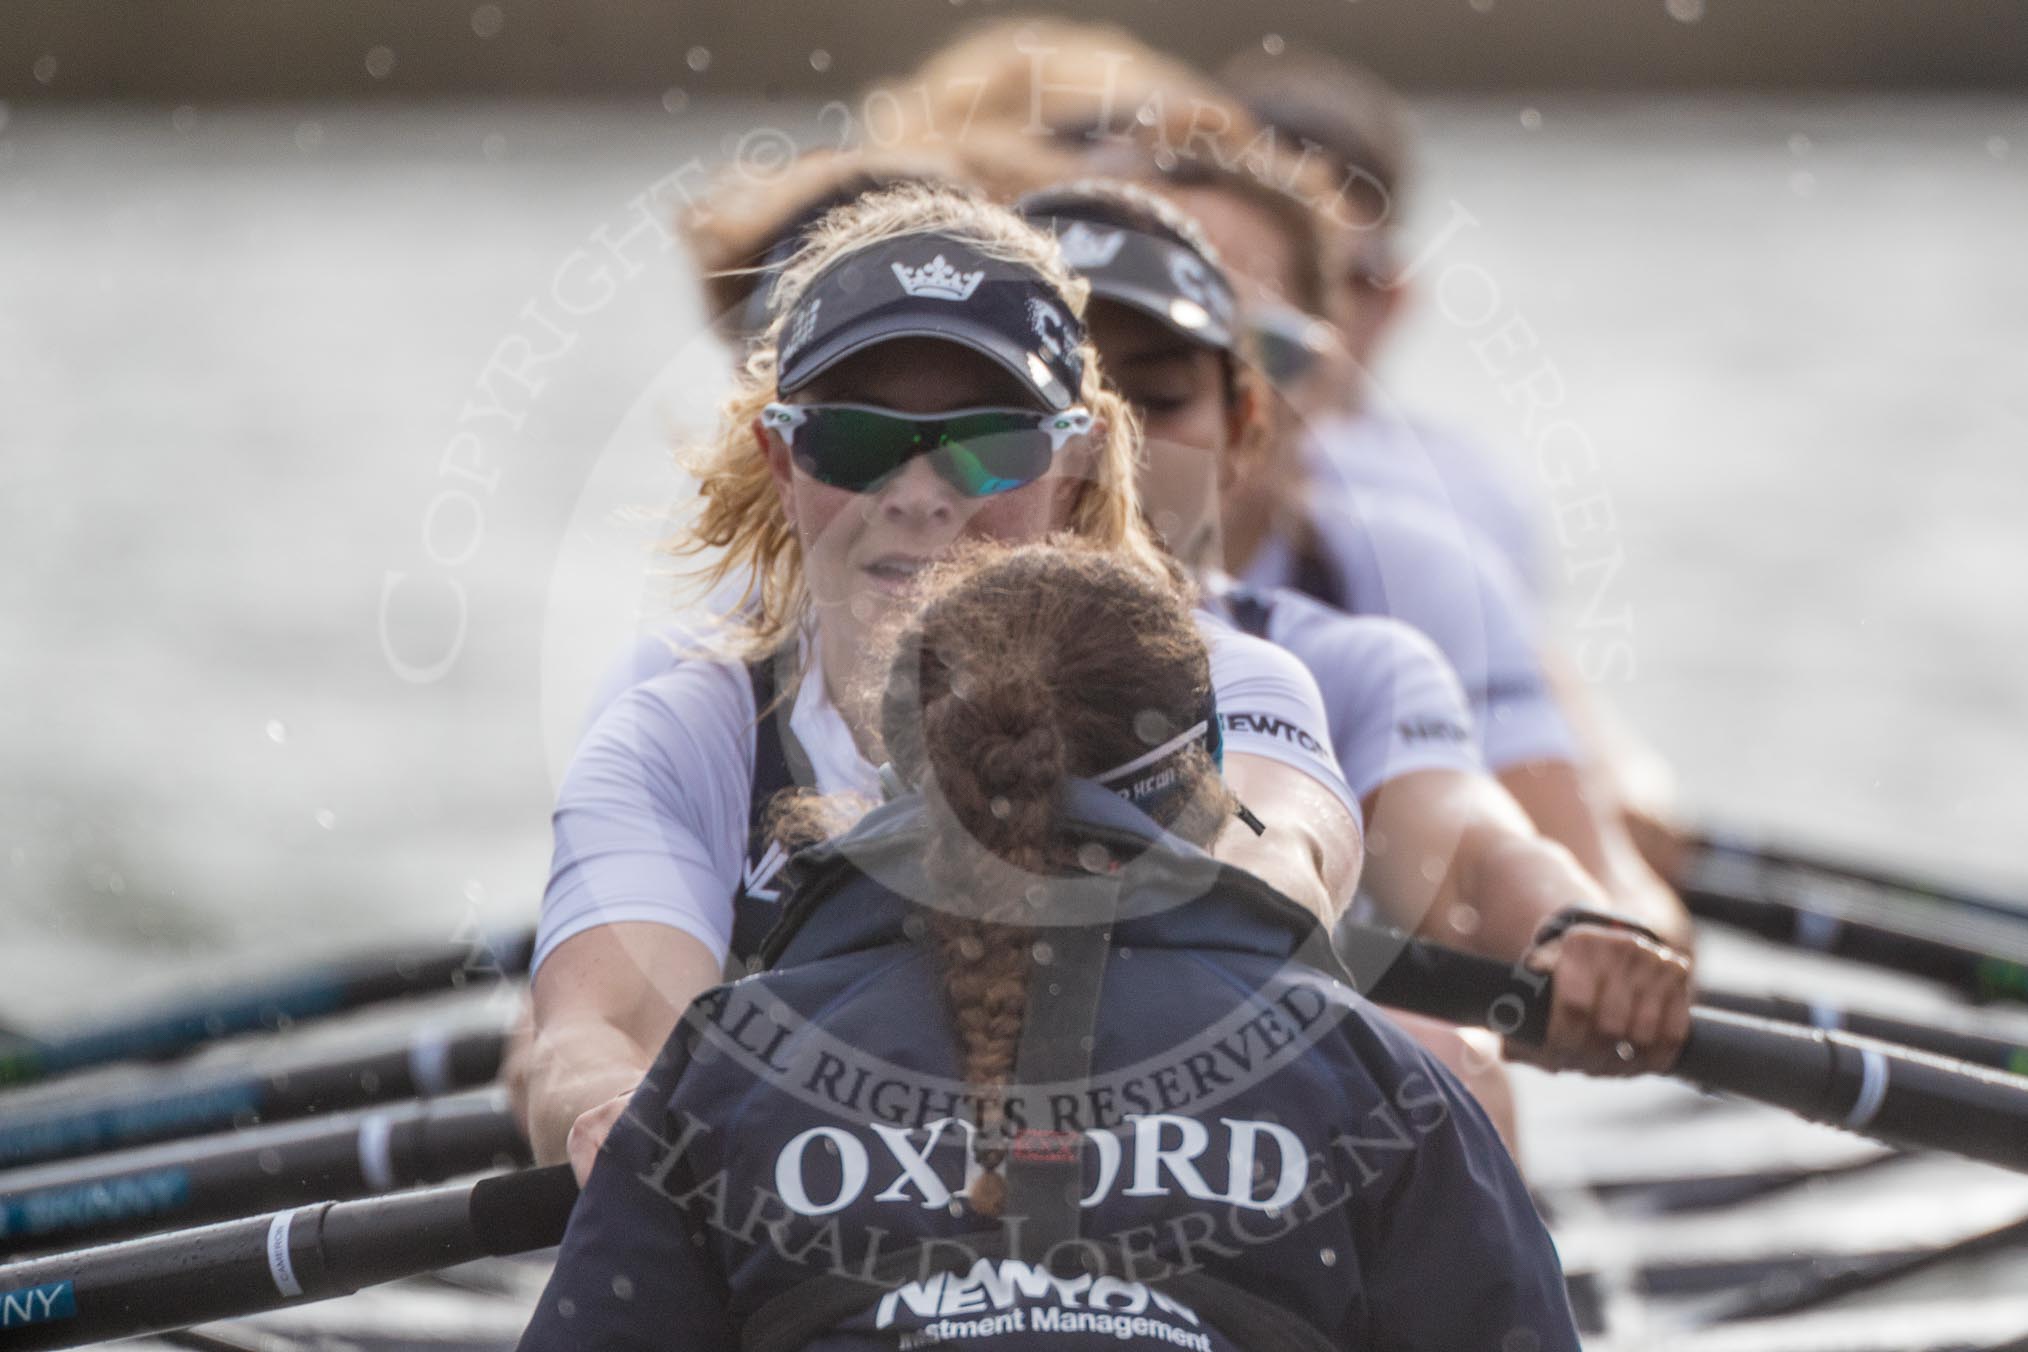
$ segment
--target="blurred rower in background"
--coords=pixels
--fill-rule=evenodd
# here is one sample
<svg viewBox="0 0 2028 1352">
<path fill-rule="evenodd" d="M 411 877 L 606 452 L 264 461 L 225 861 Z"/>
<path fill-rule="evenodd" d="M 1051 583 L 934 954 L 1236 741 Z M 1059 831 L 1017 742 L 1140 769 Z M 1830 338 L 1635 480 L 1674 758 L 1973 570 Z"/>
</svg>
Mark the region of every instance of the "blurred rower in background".
<svg viewBox="0 0 2028 1352">
<path fill-rule="evenodd" d="M 1402 273 L 1402 234 L 1415 167 L 1413 119 L 1403 98 L 1373 71 L 1320 53 L 1286 49 L 1276 56 L 1249 49 L 1221 69 L 1218 80 L 1286 148 L 1320 159 L 1335 187 L 1332 215 L 1338 227 L 1327 242 L 1322 313 L 1334 324 L 1342 355 L 1338 405 L 1313 408 L 1310 475 L 1343 488 L 1411 496 L 1455 517 L 1467 534 L 1495 549 L 1538 604 L 1552 602 L 1557 580 L 1548 576 L 1539 504 L 1500 457 L 1456 429 L 1396 405 L 1378 385 L 1376 371 L 1413 300 L 1414 286 Z M 1561 648 L 1545 644 L 1546 669 L 1586 748 L 1591 792 L 1619 814 L 1648 864 L 1664 878 L 1676 878 L 1683 866 L 1687 836 L 1676 818 L 1674 776 L 1666 760 L 1594 691 Z"/>
<path fill-rule="evenodd" d="M 916 111 L 910 129 L 927 146 L 956 145 L 1013 131 L 1075 152 L 1102 174 L 1155 180 L 1203 225 L 1241 290 L 1254 343 L 1279 391 L 1268 465 L 1225 489 L 1225 567 L 1258 586 L 1292 586 L 1344 610 L 1397 616 L 1433 638 L 1466 684 L 1489 766 L 1547 836 L 1565 845 L 1627 913 L 1669 922 L 1664 931 L 1688 940 L 1680 905 L 1647 865 L 1623 824 L 1611 777 L 1587 764 L 1601 739 L 1572 732 L 1596 724 L 1580 681 L 1552 679 L 1535 602 L 1511 563 L 1445 497 L 1441 479 L 1408 492 L 1375 471 L 1378 488 L 1321 468 L 1342 425 L 1354 427 L 1371 379 L 1333 320 L 1341 314 L 1374 343 L 1387 333 L 1387 316 L 1346 295 L 1356 249 L 1386 242 L 1389 216 L 1364 217 L 1393 199 L 1367 187 L 1379 173 L 1332 172 L 1323 154 L 1289 146 L 1296 138 L 1261 123 L 1220 86 L 1121 30 L 1054 20 L 1008 19 L 952 43 L 886 86 L 896 103 Z M 1371 291 L 1377 258 L 1368 256 L 1362 286 Z M 1525 522 L 1517 497 L 1505 515 Z"/>
</svg>

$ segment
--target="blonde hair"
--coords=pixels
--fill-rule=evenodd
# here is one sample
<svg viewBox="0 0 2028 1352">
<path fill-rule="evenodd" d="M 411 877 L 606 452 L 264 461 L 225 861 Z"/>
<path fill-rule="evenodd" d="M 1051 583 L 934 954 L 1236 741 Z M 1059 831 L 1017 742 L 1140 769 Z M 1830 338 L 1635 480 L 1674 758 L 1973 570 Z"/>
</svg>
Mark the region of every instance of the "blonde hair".
<svg viewBox="0 0 2028 1352">
<path fill-rule="evenodd" d="M 990 21 L 935 51 L 908 75 L 875 87 L 875 92 L 891 95 L 902 116 L 902 139 L 939 142 L 965 139 L 982 128 L 1014 128 L 1030 135 L 1074 136 L 1080 133 L 1129 130 L 1144 112 L 1165 143 L 1177 146 L 1207 135 L 1224 144 L 1239 144 L 1254 135 L 1258 125 L 1244 106 L 1186 63 L 1152 47 L 1122 27 L 1031 14 Z"/>
<path fill-rule="evenodd" d="M 750 609 L 743 637 L 750 654 L 777 649 L 809 617 L 810 599 L 797 535 L 783 512 L 756 425 L 763 407 L 777 397 L 777 346 L 784 318 L 817 275 L 850 253 L 887 240 L 927 233 L 945 235 L 997 260 L 1030 270 L 1082 321 L 1089 288 L 1065 266 L 1053 237 L 1006 209 L 949 189 L 906 184 L 858 198 L 823 217 L 782 272 L 771 320 L 749 354 L 722 409 L 718 435 L 686 466 L 700 479 L 701 512 L 689 531 L 670 545 L 679 558 L 719 553 L 699 570 L 704 586 L 715 588 L 735 578 L 745 578 Z M 1125 400 L 1105 387 L 1096 351 L 1088 339 L 1082 344 L 1083 378 L 1076 399 L 1095 416 L 1095 460 L 1072 505 L 1065 534 L 1160 569 L 1168 567 L 1141 514 L 1136 482 L 1140 451 L 1139 423 Z"/>
</svg>

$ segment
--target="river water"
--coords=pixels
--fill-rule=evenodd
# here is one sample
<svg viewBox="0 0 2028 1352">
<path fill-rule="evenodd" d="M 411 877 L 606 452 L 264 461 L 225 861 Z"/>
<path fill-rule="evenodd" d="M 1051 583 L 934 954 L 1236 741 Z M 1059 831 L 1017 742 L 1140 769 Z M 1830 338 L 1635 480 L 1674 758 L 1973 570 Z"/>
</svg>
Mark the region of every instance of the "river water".
<svg viewBox="0 0 2028 1352">
<path fill-rule="evenodd" d="M 697 184 L 695 161 L 815 138 L 808 111 L 726 103 L 672 114 L 653 104 L 222 110 L 9 108 L 0 127 L 0 1020 L 45 1024 L 379 940 L 441 940 L 469 924 L 526 925 L 546 873 L 548 803 L 591 679 L 639 619 L 668 609 L 653 540 L 685 497 L 668 444 L 707 422 L 724 370 L 684 271 L 637 204 Z M 1605 692 L 1674 762 L 1685 802 L 1704 815 L 2028 891 L 2028 252 L 2028 101 L 1574 101 L 1426 104 L 1418 312 L 1385 373 L 1390 394 L 1478 433 L 1535 483 L 1553 526 L 1569 641 L 1616 644 Z M 1523 352 L 1556 383 L 1559 415 L 1597 455 L 1538 457 L 1513 386 Z"/>
</svg>

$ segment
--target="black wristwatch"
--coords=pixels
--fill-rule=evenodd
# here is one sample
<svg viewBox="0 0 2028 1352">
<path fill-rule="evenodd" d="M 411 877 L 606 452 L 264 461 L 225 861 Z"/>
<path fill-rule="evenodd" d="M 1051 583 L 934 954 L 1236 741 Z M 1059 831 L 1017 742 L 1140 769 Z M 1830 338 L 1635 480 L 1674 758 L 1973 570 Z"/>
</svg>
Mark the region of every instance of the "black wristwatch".
<svg viewBox="0 0 2028 1352">
<path fill-rule="evenodd" d="M 1636 934 L 1666 948 L 1674 947 L 1650 927 L 1622 915 L 1581 906 L 1569 906 L 1558 911 L 1543 921 L 1534 934 L 1530 947 L 1531 951 L 1562 937 L 1571 928 L 1581 925 L 1592 925 Z"/>
</svg>

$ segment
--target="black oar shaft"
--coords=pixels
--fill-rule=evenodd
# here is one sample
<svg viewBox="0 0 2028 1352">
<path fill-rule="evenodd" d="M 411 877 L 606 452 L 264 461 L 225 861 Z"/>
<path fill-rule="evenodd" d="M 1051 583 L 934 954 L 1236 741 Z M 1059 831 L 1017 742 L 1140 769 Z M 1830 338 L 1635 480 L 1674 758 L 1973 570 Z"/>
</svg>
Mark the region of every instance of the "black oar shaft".
<svg viewBox="0 0 2028 1352">
<path fill-rule="evenodd" d="M 1720 1010 L 1693 1010 L 1691 1034 L 1673 1073 L 1705 1087 L 1786 1108 L 1800 1116 L 1901 1146 L 1945 1150 L 2028 1172 L 2028 1079 L 1822 1030 L 1764 1020 Z"/>
<path fill-rule="evenodd" d="M 2028 1076 L 2028 1046 L 2013 1040 L 1847 1009 L 1824 1002 L 1810 1002 L 1784 997 L 1705 989 L 1699 992 L 1698 1001 L 1711 1007 L 1784 1022 L 1793 1022 L 1888 1042 L 1969 1063 Z"/>
<path fill-rule="evenodd" d="M 202 1135 L 237 1127 L 284 1121 L 402 1099 L 434 1096 L 489 1083 L 498 1072 L 506 1036 L 497 1030 L 450 1037 L 424 1032 L 397 1046 L 323 1063 L 293 1067 L 256 1075 L 218 1076 L 166 1090 L 152 1088 L 9 1113 L 0 1098 L 0 1170 Z"/>
<path fill-rule="evenodd" d="M 1697 868 L 1678 888 L 1687 908 L 1699 919 L 1742 929 L 1774 942 L 1938 982 L 1971 1001 L 2028 1001 L 2028 946 L 2019 934 L 1994 933 L 1990 924 L 1972 932 L 1960 924 L 1946 929 L 1925 926 L 1920 920 L 1853 914 L 1849 906 L 1808 904 L 1768 894 L 1763 884 Z"/>
<path fill-rule="evenodd" d="M 316 1199 L 351 1198 L 480 1171 L 526 1160 L 526 1147 L 511 1116 L 489 1098 L 408 1105 L 346 1117 L 277 1126 L 0 1174 L 0 1253 L 14 1253 L 183 1225 Z"/>
<path fill-rule="evenodd" d="M 1999 919 L 2028 923 L 2028 898 L 2010 899 L 1884 867 L 1832 858 L 1819 852 L 1763 841 L 1738 832 L 1707 829 L 1692 843 L 1700 855 L 1738 867 L 1762 870 L 1766 874 L 1813 875 L 1858 885 L 1905 900 L 1939 908 L 1974 912 Z"/>
<path fill-rule="evenodd" d="M 214 1039 L 279 1027 L 375 1003 L 525 972 L 532 947 L 531 933 L 483 941 L 447 944 L 433 950 L 337 962 L 276 980 L 114 1021 L 66 1035 L 0 1049 L 0 1085 L 26 1083 L 92 1066 L 128 1060 L 168 1057 Z"/>
<path fill-rule="evenodd" d="M 481 1258 L 536 1250 L 560 1242 L 577 1189 L 567 1166 L 555 1166 L 447 1187 L 351 1202 L 329 1202 L 0 1267 L 0 1349 L 57 1348 L 149 1333 L 341 1295 L 375 1284 Z"/>
<path fill-rule="evenodd" d="M 2028 1078 L 1821 1030 L 1700 1007 L 1693 1009 L 1691 1034 L 1672 1074 L 1710 1089 L 1779 1106 L 1811 1120 L 1837 1126 L 1895 1145 L 1946 1150 L 2028 1172 Z M 1541 1042 L 1553 996 L 1548 976 L 1415 940 L 1375 927 L 1340 924 L 1336 941 L 1357 986 L 1371 998 L 1439 1018 L 1491 1028 L 1524 1043 Z"/>
</svg>

